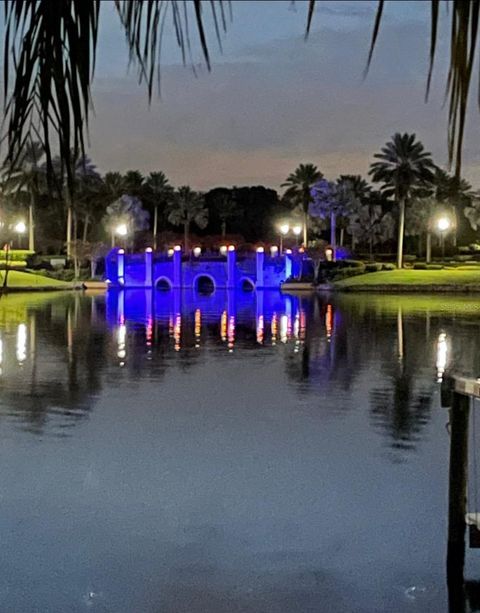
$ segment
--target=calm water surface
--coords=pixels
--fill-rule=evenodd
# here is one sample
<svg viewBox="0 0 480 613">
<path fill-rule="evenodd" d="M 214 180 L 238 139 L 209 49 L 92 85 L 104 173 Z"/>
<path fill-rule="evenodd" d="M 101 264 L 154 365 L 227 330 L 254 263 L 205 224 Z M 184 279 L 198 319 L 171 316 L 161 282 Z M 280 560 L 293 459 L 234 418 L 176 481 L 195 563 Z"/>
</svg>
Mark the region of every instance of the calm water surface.
<svg viewBox="0 0 480 613">
<path fill-rule="evenodd" d="M 256 294 L 217 292 L 210 296 L 129 291 L 110 295 L 8 296 L 0 300 L 0 457 L 1 549 L 0 610 L 11 612 L 107 611 L 112 612 L 235 613 L 448 611 L 444 571 L 449 436 L 446 427 L 448 412 L 440 407 L 439 379 L 450 364 L 476 376 L 480 371 L 480 301 L 468 298 L 357 296 L 305 298 L 283 297 L 274 291 Z M 479 578 L 478 556 L 469 550 L 467 568 L 472 578 Z"/>
</svg>

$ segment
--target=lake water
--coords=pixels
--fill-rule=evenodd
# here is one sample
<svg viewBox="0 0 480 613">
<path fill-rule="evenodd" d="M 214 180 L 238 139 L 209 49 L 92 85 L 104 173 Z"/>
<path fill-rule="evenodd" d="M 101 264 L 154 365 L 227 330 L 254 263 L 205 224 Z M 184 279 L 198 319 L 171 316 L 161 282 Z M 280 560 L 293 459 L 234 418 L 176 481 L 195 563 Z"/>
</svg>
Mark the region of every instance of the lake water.
<svg viewBox="0 0 480 613">
<path fill-rule="evenodd" d="M 440 406 L 440 379 L 449 366 L 476 376 L 480 371 L 480 301 L 474 298 L 357 296 L 283 297 L 276 292 L 242 293 L 217 292 L 210 296 L 132 291 L 102 295 L 11 295 L 0 299 L 0 457 L 1 547 L 0 610 L 14 613 L 79 611 L 195 613 L 388 612 L 448 611 L 445 565 L 449 435 L 447 429 L 448 411 Z M 478 555 L 467 551 L 467 573 L 478 579 Z"/>
</svg>

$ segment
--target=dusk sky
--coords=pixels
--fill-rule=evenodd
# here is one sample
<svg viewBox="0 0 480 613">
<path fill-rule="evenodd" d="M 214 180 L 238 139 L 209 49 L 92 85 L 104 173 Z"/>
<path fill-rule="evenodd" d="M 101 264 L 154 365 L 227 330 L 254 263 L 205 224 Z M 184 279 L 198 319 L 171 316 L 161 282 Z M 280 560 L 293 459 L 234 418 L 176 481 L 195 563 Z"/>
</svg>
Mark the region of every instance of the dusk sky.
<svg viewBox="0 0 480 613">
<path fill-rule="evenodd" d="M 309 41 L 303 42 L 307 7 L 305 2 L 269 2 L 233 2 L 233 19 L 223 40 L 223 54 L 219 51 L 209 13 L 206 9 L 213 72 L 201 68 L 196 78 L 189 66 L 184 67 L 170 31 L 162 53 L 162 98 L 148 105 L 145 85 L 138 85 L 136 69 L 127 70 L 128 60 L 124 38 L 112 4 L 102 3 L 102 24 L 93 97 L 96 115 L 91 122 L 91 156 L 101 171 L 138 169 L 145 173 L 163 169 L 174 185 L 187 184 L 202 190 L 217 186 L 264 184 L 278 189 L 285 178 L 300 162 L 315 162 L 330 180 L 344 173 L 366 173 L 373 154 L 397 131 L 415 132 L 441 166 L 447 163 L 447 109 L 443 102 L 447 67 L 446 36 L 439 49 L 431 98 L 426 105 L 424 99 L 428 65 L 430 2 L 388 2 L 372 68 L 366 79 L 362 80 L 377 2 L 318 2 Z M 480 138 L 478 112 L 472 99 L 472 112 L 468 123 L 463 173 L 478 187 L 476 176 L 480 158 L 474 143 Z"/>
</svg>

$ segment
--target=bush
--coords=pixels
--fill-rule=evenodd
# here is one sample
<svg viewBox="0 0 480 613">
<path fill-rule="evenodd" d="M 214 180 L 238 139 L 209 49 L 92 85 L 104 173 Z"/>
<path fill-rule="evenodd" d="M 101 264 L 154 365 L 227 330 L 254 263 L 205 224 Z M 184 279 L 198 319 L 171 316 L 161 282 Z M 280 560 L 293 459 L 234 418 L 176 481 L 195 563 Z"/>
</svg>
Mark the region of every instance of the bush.
<svg viewBox="0 0 480 613">
<path fill-rule="evenodd" d="M 34 251 L 27 250 L 13 249 L 9 251 L 9 261 L 13 262 L 20 261 L 26 261 L 28 257 L 34 255 Z M 0 249 L 0 259 L 5 260 L 6 251 Z"/>
<path fill-rule="evenodd" d="M 359 268 L 364 269 L 365 265 L 363 261 L 359 260 L 343 259 L 345 260 L 339 260 L 335 262 L 335 265 L 339 268 Z"/>
<path fill-rule="evenodd" d="M 444 268 L 443 265 L 439 264 L 429 264 L 427 265 L 426 266 L 427 270 L 441 270 Z"/>
<path fill-rule="evenodd" d="M 365 271 L 366 273 L 377 272 L 381 270 L 382 270 L 382 264 L 378 263 L 369 263 L 365 265 Z"/>
<path fill-rule="evenodd" d="M 453 256 L 453 260 L 455 261 L 462 262 L 468 261 L 470 259 L 470 255 L 468 254 L 466 255 L 457 255 Z"/>
<path fill-rule="evenodd" d="M 385 271 L 391 271 L 396 269 L 396 267 L 394 264 L 390 263 L 386 263 L 382 265 L 382 270 Z"/>
<path fill-rule="evenodd" d="M 74 269 L 51 270 L 41 269 L 34 272 L 42 275 L 46 277 L 68 282 L 74 281 Z"/>
<path fill-rule="evenodd" d="M 414 262 L 417 260 L 417 256 L 415 255 L 410 255 L 408 254 L 403 256 L 403 261 L 406 262 Z"/>
<path fill-rule="evenodd" d="M 425 263 L 416 263 L 413 265 L 413 269 L 416 270 L 427 270 L 427 264 Z"/>
<path fill-rule="evenodd" d="M 365 266 L 363 262 L 356 260 L 339 260 L 335 262 L 328 262 L 326 261 L 321 263 L 319 268 L 317 281 L 320 283 L 339 280 L 365 272 Z"/>
<path fill-rule="evenodd" d="M 351 267 L 353 268 L 348 268 L 338 269 L 329 280 L 334 281 L 339 281 L 351 277 L 359 275 L 364 274 L 365 270 L 366 269 L 357 267 L 355 268 Z"/>
</svg>

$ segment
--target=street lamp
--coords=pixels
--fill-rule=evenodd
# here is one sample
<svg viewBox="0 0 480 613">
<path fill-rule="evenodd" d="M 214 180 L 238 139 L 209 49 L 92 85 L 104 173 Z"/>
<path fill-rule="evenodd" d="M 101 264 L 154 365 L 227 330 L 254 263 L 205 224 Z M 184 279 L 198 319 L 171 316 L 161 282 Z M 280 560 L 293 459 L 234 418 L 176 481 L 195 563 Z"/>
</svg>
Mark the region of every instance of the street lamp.
<svg viewBox="0 0 480 613">
<path fill-rule="evenodd" d="M 437 227 L 440 233 L 441 240 L 442 256 L 442 260 L 444 260 L 445 252 L 445 236 L 451 226 L 451 220 L 447 217 L 444 216 L 437 219 Z"/>
<path fill-rule="evenodd" d="M 123 223 L 120 223 L 112 229 L 111 233 L 111 237 L 112 249 L 115 245 L 115 235 L 120 236 L 118 237 L 124 238 L 127 236 L 128 232 L 128 226 L 126 223 L 122 222 Z"/>
<path fill-rule="evenodd" d="M 296 243 L 298 247 L 298 242 L 300 234 L 301 234 L 303 229 L 301 225 L 297 224 L 298 225 L 293 226 L 292 231 L 296 238 Z"/>
<path fill-rule="evenodd" d="M 289 233 L 290 227 L 288 223 L 284 223 L 279 226 L 280 238 L 280 254 L 284 253 L 283 252 L 283 240 L 287 235 Z"/>
<path fill-rule="evenodd" d="M 21 247 L 21 235 L 25 233 L 27 228 L 27 227 L 24 221 L 21 220 L 16 223 L 14 227 L 14 231 L 18 234 L 18 245 L 20 249 Z"/>
</svg>

